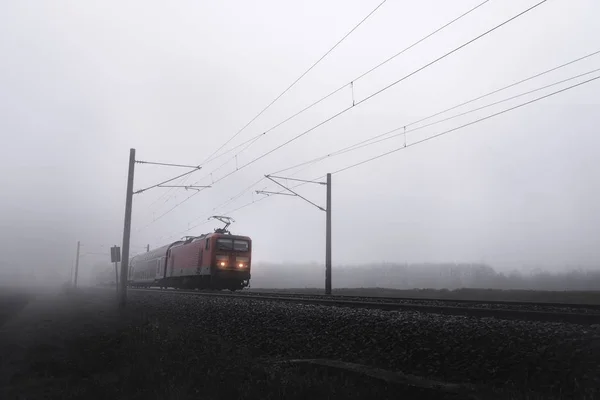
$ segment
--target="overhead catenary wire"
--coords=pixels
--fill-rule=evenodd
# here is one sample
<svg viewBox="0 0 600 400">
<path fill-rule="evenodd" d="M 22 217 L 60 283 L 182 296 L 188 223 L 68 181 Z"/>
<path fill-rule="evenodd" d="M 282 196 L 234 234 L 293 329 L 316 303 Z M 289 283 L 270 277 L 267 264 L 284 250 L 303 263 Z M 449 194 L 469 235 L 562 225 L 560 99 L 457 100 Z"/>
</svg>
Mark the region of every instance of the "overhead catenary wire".
<svg viewBox="0 0 600 400">
<path fill-rule="evenodd" d="M 552 87 L 578 78 L 600 71 L 600 67 L 593 70 L 531 90 L 511 96 L 507 98 L 470 110 L 433 122 L 412 129 L 406 130 L 406 127 L 411 126 L 417 123 L 430 119 L 430 117 L 423 118 L 416 122 L 399 126 L 395 128 L 361 141 L 345 147 L 341 149 L 313 159 L 273 172 L 277 174 L 307 165 L 311 165 L 324 160 L 379 143 L 429 127 L 491 107 L 508 101 Z M 443 114 L 438 111 L 434 116 Z M 391 134 L 402 130 L 402 132 L 392 135 Z M 446 110 L 456 109 L 456 106 Z M 481 96 L 478 99 L 485 97 Z M 493 91 L 496 93 L 499 91 Z M 471 103 L 469 102 L 463 104 Z"/>
<path fill-rule="evenodd" d="M 295 80 L 282 92 L 263 109 L 222 145 L 204 160 L 201 165 L 211 161 L 216 154 L 249 126 L 265 112 L 276 102 L 291 89 L 305 76 L 336 48 L 347 38 L 376 12 L 387 0 L 384 0 L 376 7 L 347 33 L 339 40 L 333 46 Z M 194 196 L 198 192 L 186 198 L 165 213 L 167 214 Z M 250 143 L 246 148 L 250 146 L 256 139 L 256 137 L 244 143 Z M 181 183 L 183 184 L 187 180 L 187 176 Z M 165 196 L 173 190 L 170 188 Z M 157 199 L 152 205 L 156 203 Z M 167 201 L 171 198 L 169 197 Z"/>
<path fill-rule="evenodd" d="M 168 214 L 181 205 L 199 193 L 206 189 L 207 188 L 202 188 L 191 195 L 187 197 L 180 202 L 176 204 L 171 208 L 157 217 L 155 218 L 149 223 L 138 229 L 137 232 L 141 231 L 145 229 Z"/>
<path fill-rule="evenodd" d="M 239 155 L 246 150 L 259 139 L 262 137 L 262 133 L 261 135 L 255 136 L 235 147 L 232 150 L 245 145 L 245 147 L 229 159 L 221 164 L 217 167 L 212 170 L 210 174 L 205 176 L 196 182 L 196 183 L 206 178 L 211 174 L 213 174 L 230 163 L 234 159 L 236 160 Z M 229 151 L 221 154 L 223 155 L 227 154 Z M 215 161 L 218 157 L 213 158 Z"/>
<path fill-rule="evenodd" d="M 594 81 L 600 79 L 600 76 L 598 76 L 551 93 L 520 104 L 518 105 L 487 116 L 452 129 L 447 130 L 440 133 L 416 142 L 410 144 L 405 147 L 400 147 L 384 153 L 334 171 L 332 174 L 337 174 L 359 166 L 376 160 L 403 149 L 409 147 L 424 143 L 428 141 L 458 130 L 498 116 L 544 99 L 586 84 Z M 226 213 L 228 215 L 232 214 L 267 198 L 267 196 L 242 205 Z M 190 227 L 185 232 L 194 229 L 199 226 L 206 224 L 203 223 Z M 322 179 L 322 177 L 312 179 L 316 181 Z M 303 183 L 293 187 L 301 186 Z"/>
<path fill-rule="evenodd" d="M 376 160 L 404 149 L 415 146 L 459 130 L 515 110 L 542 100 L 600 79 L 600 75 L 587 80 L 536 98 L 481 118 L 448 130 L 439 133 L 415 142 L 391 150 L 359 162 L 350 165 L 331 172 L 332 175 L 337 174 L 359 166 Z M 265 197 L 254 200 L 226 213 L 228 215 L 250 206 L 272 196 L 265 196 Z M 293 188 L 308 184 L 311 181 L 318 181 L 324 178 L 325 174 L 302 183 L 292 187 Z M 184 233 L 205 224 L 203 223 L 190 227 L 186 230 L 179 233 Z M 172 237 L 177 235 L 172 235 Z"/>
<path fill-rule="evenodd" d="M 491 103 L 474 109 L 451 116 L 410 130 L 405 130 L 401 133 L 392 135 L 378 140 L 355 147 L 351 150 L 359 149 L 370 145 L 375 144 L 395 138 L 402 135 L 413 132 L 445 122 L 460 117 L 491 107 L 543 90 L 578 78 L 600 71 L 600 67 L 591 71 L 586 72 L 570 78 L 565 79 L 531 90 Z M 405 126 L 394 129 L 397 131 L 407 127 Z"/>
<path fill-rule="evenodd" d="M 171 194 L 175 189 L 176 188 L 169 188 L 168 190 L 164 192 L 148 205 L 150 209 L 157 203 L 164 198 L 167 197 L 167 198 L 164 202 L 165 205 L 172 197 Z M 190 175 L 185 175 L 179 183 L 182 185 L 189 179 Z M 156 163 L 151 163 L 154 164 L 158 164 Z M 173 166 L 177 166 L 175 165 L 173 164 Z"/>
<path fill-rule="evenodd" d="M 201 167 L 192 167 L 195 168 L 190 171 L 184 173 L 172 178 L 166 180 L 154 185 L 133 192 L 133 194 L 139 194 L 153 188 L 159 187 L 164 184 L 167 183 L 171 182 L 175 180 L 191 174 L 194 172 L 198 171 Z"/>
<path fill-rule="evenodd" d="M 279 186 L 292 193 L 303 200 L 314 206 L 322 211 L 326 211 L 326 209 L 309 200 L 303 196 L 293 190 L 293 188 L 289 188 L 286 186 L 282 184 L 275 179 L 268 175 L 266 175 L 266 177 Z M 302 181 L 305 183 L 314 183 L 316 182 L 306 181 Z"/>
<path fill-rule="evenodd" d="M 231 149 L 212 159 L 213 160 L 231 152 L 237 148 L 247 145 L 245 148 L 235 154 L 238 155 L 244 151 L 258 140 L 279 127 L 336 94 L 350 85 L 354 85 L 355 82 L 359 80 L 418 45 L 466 16 L 490 1 L 486 0 L 470 9 L 421 38 L 363 73 L 324 96 L 269 128 L 263 132 L 250 138 L 241 144 Z M 220 169 L 232 161 L 236 157 L 233 156 L 214 170 L 213 172 Z M 353 107 L 357 104 L 353 99 Z"/>
<path fill-rule="evenodd" d="M 384 0 L 376 7 L 347 33 L 332 47 L 328 50 L 315 62 L 295 80 L 282 92 L 238 131 L 208 157 L 202 164 L 208 160 L 209 160 L 224 147 L 229 143 L 250 125 L 265 112 L 276 102 L 291 89 L 305 76 L 336 48 L 349 36 L 377 11 L 387 0 Z"/>
<path fill-rule="evenodd" d="M 211 222 L 207 219 L 204 221 L 190 227 L 175 234 L 166 237 L 162 240 L 170 239 L 205 225 Z M 222 214 L 226 215 L 230 215 L 240 210 L 250 206 L 263 200 L 267 198 L 267 196 L 265 196 L 244 204 L 232 210 L 227 211 Z M 310 182 L 303 182 L 298 184 L 291 187 L 293 189 L 303 186 Z M 202 216 L 195 219 L 190 222 L 190 224 L 202 218 L 207 218 L 206 216 Z M 313 179 L 313 181 L 317 181 L 322 179 L 325 177 L 324 175 Z M 282 191 L 276 192 L 276 194 L 283 194 L 286 190 L 280 190 Z M 213 211 L 223 206 L 223 204 L 214 208 Z M 266 179 L 264 177 L 260 180 Z"/>
<path fill-rule="evenodd" d="M 266 179 L 265 177 L 261 177 L 259 180 L 245 188 L 241 191 L 227 200 L 223 203 L 213 208 L 213 211 L 217 211 L 216 210 L 221 208 L 238 199 L 257 185 Z M 307 168 L 303 168 L 291 174 L 291 176 L 295 176 Z M 200 218 L 199 216 L 196 220 L 192 220 L 195 221 Z"/>
<path fill-rule="evenodd" d="M 251 185 L 250 185 L 235 196 L 217 206 L 212 209 L 212 213 L 219 209 L 236 200 L 266 178 L 264 175 L 261 179 Z M 309 183 L 317 182 L 325 178 L 327 175 L 322 175 L 311 180 L 304 180 L 300 183 L 291 187 L 293 189 L 303 186 Z M 262 197 L 257 200 L 253 200 L 253 201 L 244 205 L 233 210 L 228 211 L 224 212 L 224 215 L 229 215 L 237 211 L 253 204 L 262 201 L 267 197 Z M 189 227 L 185 230 L 179 232 L 166 237 L 168 239 L 189 231 L 204 225 L 210 221 L 206 220 L 205 221 L 191 227 Z M 194 222 L 206 217 L 207 216 L 201 216 L 191 220 L 187 225 L 195 223 Z M 286 190 L 280 190 L 279 192 L 275 192 L 275 194 L 283 194 Z"/>
<path fill-rule="evenodd" d="M 138 160 L 134 162 L 141 164 L 155 165 L 162 166 L 178 167 L 187 168 L 194 168 L 199 169 L 202 168 L 198 165 L 191 165 L 177 164 L 171 163 L 153 162 Z"/>
<path fill-rule="evenodd" d="M 254 183 L 250 185 L 228 200 L 212 209 L 214 211 L 218 209 L 219 209 L 236 200 L 249 191 L 261 182 L 265 180 L 267 178 L 263 177 L 262 176 L 259 180 Z M 293 177 L 308 168 L 303 168 L 291 174 L 290 177 Z M 325 177 L 326 176 L 323 176 L 318 179 L 321 179 Z"/>
<path fill-rule="evenodd" d="M 291 181 L 295 181 L 308 183 L 312 183 L 322 185 L 326 185 L 327 183 L 325 182 L 309 180 L 292 178 L 290 177 L 283 177 L 272 175 L 271 174 L 266 176 L 268 178 L 283 179 Z"/>
<path fill-rule="evenodd" d="M 308 129 L 298 134 L 290 139 L 244 164 L 235 170 L 223 176 L 214 182 L 215 183 L 223 180 L 237 172 L 258 161 L 278 150 L 297 140 L 321 126 L 322 126 L 350 110 L 366 102 L 414 75 L 464 48 L 500 28 L 540 6 L 549 0 L 543 0 L 508 19 L 470 40 L 455 48 L 449 51 L 443 55 L 429 62 L 408 74 L 366 97 L 355 104 L 345 108 Z"/>
<path fill-rule="evenodd" d="M 389 151 L 337 170 L 331 173 L 332 175 L 340 173 L 359 166 L 376 160 L 399 151 L 431 140 L 461 129 L 484 121 L 506 113 L 558 94 L 586 84 L 596 80 L 600 79 L 600 75 L 587 80 L 539 97 L 490 115 L 478 119 L 454 128 L 446 130 L 440 133 L 434 135 Z"/>
<path fill-rule="evenodd" d="M 543 0 L 539 2 L 489 29 L 475 37 L 447 52 L 441 56 L 429 62 L 408 74 L 366 97 L 355 104 L 342 110 L 322 121 L 316 125 L 295 136 L 283 143 L 242 165 L 238 168 L 214 181 L 213 185 L 219 182 L 262 159 L 276 151 L 293 142 L 350 110 L 368 101 L 377 96 L 401 82 L 409 78 L 473 43 L 522 16 L 542 5 L 549 0 Z M 160 218 L 169 213 L 201 192 L 199 191 L 187 197 L 159 217 Z M 146 227 L 153 223 L 154 221 L 149 224 Z"/>
<path fill-rule="evenodd" d="M 599 50 L 576 59 L 552 68 L 536 74 L 527 78 L 518 81 L 475 98 L 459 104 L 450 108 L 444 110 L 438 113 L 424 118 L 414 122 L 409 125 L 413 125 L 435 117 L 439 115 L 479 100 L 510 88 L 555 71 L 578 62 L 596 55 L 600 54 L 600 50 Z"/>
<path fill-rule="evenodd" d="M 250 185 L 237 194 L 232 197 L 224 203 L 212 209 L 215 211 L 228 204 L 233 201 L 234 201 L 253 187 L 257 185 L 261 182 L 267 178 L 263 177 L 262 177 L 254 183 Z"/>
</svg>

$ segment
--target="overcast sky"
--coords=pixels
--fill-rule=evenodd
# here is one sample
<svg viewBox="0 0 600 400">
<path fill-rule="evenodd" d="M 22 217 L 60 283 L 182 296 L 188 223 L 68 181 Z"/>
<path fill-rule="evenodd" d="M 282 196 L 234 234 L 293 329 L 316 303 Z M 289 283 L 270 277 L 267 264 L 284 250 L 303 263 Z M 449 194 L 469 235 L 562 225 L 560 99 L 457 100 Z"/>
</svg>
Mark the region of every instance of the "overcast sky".
<svg viewBox="0 0 600 400">
<path fill-rule="evenodd" d="M 1 242 L 4 267 L 71 268 L 77 239 L 83 243 L 82 253 L 108 252 L 107 247 L 121 242 L 129 148 L 136 148 L 138 160 L 195 164 L 203 161 L 258 113 L 381 2 L 352 0 L 318 1 L 95 1 L 4 1 L 0 3 L 0 126 Z M 598 80 L 333 176 L 333 263 L 460 261 L 485 262 L 500 269 L 541 265 L 554 268 L 576 265 L 597 267 L 600 254 L 600 171 L 597 167 L 600 121 Z M 255 261 L 323 261 L 324 255 L 325 214 L 298 198 L 280 196 L 267 198 L 230 214 L 232 210 L 261 198 L 254 189 L 278 190 L 266 180 L 224 206 L 213 210 L 267 174 L 321 156 L 383 132 L 409 124 L 434 113 L 600 49 L 600 2 L 593 0 L 550 0 L 528 13 L 228 177 L 163 215 L 193 193 L 183 190 L 154 189 L 134 197 L 132 253 L 141 252 L 146 244 L 157 247 L 182 236 L 205 233 L 220 224 L 212 222 L 184 232 L 214 214 L 227 214 L 236 219 L 231 231 L 253 237 Z M 482 2 L 478 0 L 445 1 L 441 0 L 407 1 L 389 0 L 274 105 L 223 149 L 229 149 L 264 131 Z M 494 0 L 353 84 L 307 112 L 269 132 L 236 157 L 238 168 L 340 111 L 359 101 L 538 2 L 526 0 Z M 599 68 L 600 54 L 436 118 L 441 119 Z M 599 75 L 595 73 L 406 135 L 408 144 Z M 297 173 L 296 178 L 312 179 L 405 144 L 401 137 L 323 161 Z M 185 182 L 206 185 L 237 169 L 233 152 L 203 166 Z M 136 165 L 135 188 L 140 189 L 183 172 L 179 169 Z M 326 204 L 324 187 L 308 185 L 297 189 L 320 206 Z M 102 260 L 98 255 L 86 254 L 85 264 Z"/>
</svg>

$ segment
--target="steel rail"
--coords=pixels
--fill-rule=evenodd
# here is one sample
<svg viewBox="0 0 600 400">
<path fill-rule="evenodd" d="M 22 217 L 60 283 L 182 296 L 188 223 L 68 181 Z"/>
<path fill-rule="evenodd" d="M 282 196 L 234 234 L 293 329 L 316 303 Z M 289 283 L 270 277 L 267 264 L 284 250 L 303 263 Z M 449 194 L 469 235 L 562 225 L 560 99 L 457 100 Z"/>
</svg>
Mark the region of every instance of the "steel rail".
<svg viewBox="0 0 600 400">
<path fill-rule="evenodd" d="M 419 301 L 430 302 L 435 301 L 452 303 L 475 304 L 505 305 L 512 306 L 522 306 L 567 308 L 580 309 L 589 309 L 600 310 L 600 304 L 586 303 L 537 302 L 530 301 L 496 300 L 453 299 L 448 298 L 418 297 L 404 297 L 382 296 L 370 296 L 346 294 L 334 294 L 333 297 L 347 299 L 356 298 L 367 299 L 375 301 L 384 300 L 392 302 L 395 301 Z M 251 289 L 244 293 L 273 295 L 282 296 L 303 296 L 326 297 L 322 294 L 294 292 L 260 291 L 255 291 Z"/>
<path fill-rule="evenodd" d="M 516 320 L 569 323 L 587 325 L 600 324 L 600 314 L 519 310 L 497 309 L 416 304 L 373 301 L 355 301 L 338 299 L 334 296 L 319 298 L 246 294 L 195 291 L 185 290 L 172 290 L 130 288 L 131 291 L 154 293 L 164 293 L 184 295 L 191 295 L 209 297 L 216 297 L 286 302 L 292 303 L 370 309 L 375 309 L 389 311 L 411 311 L 429 313 L 487 318 L 487 317 L 510 320 Z"/>
</svg>

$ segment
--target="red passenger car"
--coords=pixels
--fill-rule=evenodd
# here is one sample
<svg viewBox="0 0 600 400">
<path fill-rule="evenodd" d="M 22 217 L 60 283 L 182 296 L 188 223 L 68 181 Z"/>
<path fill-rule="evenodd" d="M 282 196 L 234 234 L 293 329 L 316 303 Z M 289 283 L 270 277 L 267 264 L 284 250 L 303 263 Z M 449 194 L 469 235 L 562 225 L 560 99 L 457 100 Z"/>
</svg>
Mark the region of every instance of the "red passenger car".
<svg viewBox="0 0 600 400">
<path fill-rule="evenodd" d="M 132 258 L 129 271 L 129 285 L 136 287 L 146 287 L 153 286 L 183 288 L 222 289 L 237 290 L 248 286 L 250 280 L 252 243 L 251 238 L 246 236 L 232 235 L 227 229 L 228 223 L 225 228 L 216 230 L 212 233 L 194 237 L 188 237 L 184 240 L 174 242 L 146 253 L 138 255 Z"/>
</svg>

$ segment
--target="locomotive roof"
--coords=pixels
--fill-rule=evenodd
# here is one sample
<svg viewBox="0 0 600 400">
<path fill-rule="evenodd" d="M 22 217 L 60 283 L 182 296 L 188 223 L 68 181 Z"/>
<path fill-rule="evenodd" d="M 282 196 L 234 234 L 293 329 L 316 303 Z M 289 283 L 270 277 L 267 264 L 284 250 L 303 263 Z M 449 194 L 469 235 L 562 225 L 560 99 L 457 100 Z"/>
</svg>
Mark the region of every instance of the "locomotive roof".
<svg viewBox="0 0 600 400">
<path fill-rule="evenodd" d="M 247 236 L 238 235 L 234 235 L 229 233 L 211 232 L 212 233 L 203 234 L 199 236 L 194 237 L 190 237 L 186 240 L 184 241 L 180 241 L 181 244 L 184 244 L 189 243 L 211 237 L 220 237 L 233 238 L 238 239 L 251 240 L 251 238 Z"/>
<path fill-rule="evenodd" d="M 228 237 L 240 239 L 251 240 L 251 238 L 247 236 L 241 235 L 229 234 L 214 232 L 206 235 L 207 236 L 224 237 Z"/>
</svg>

